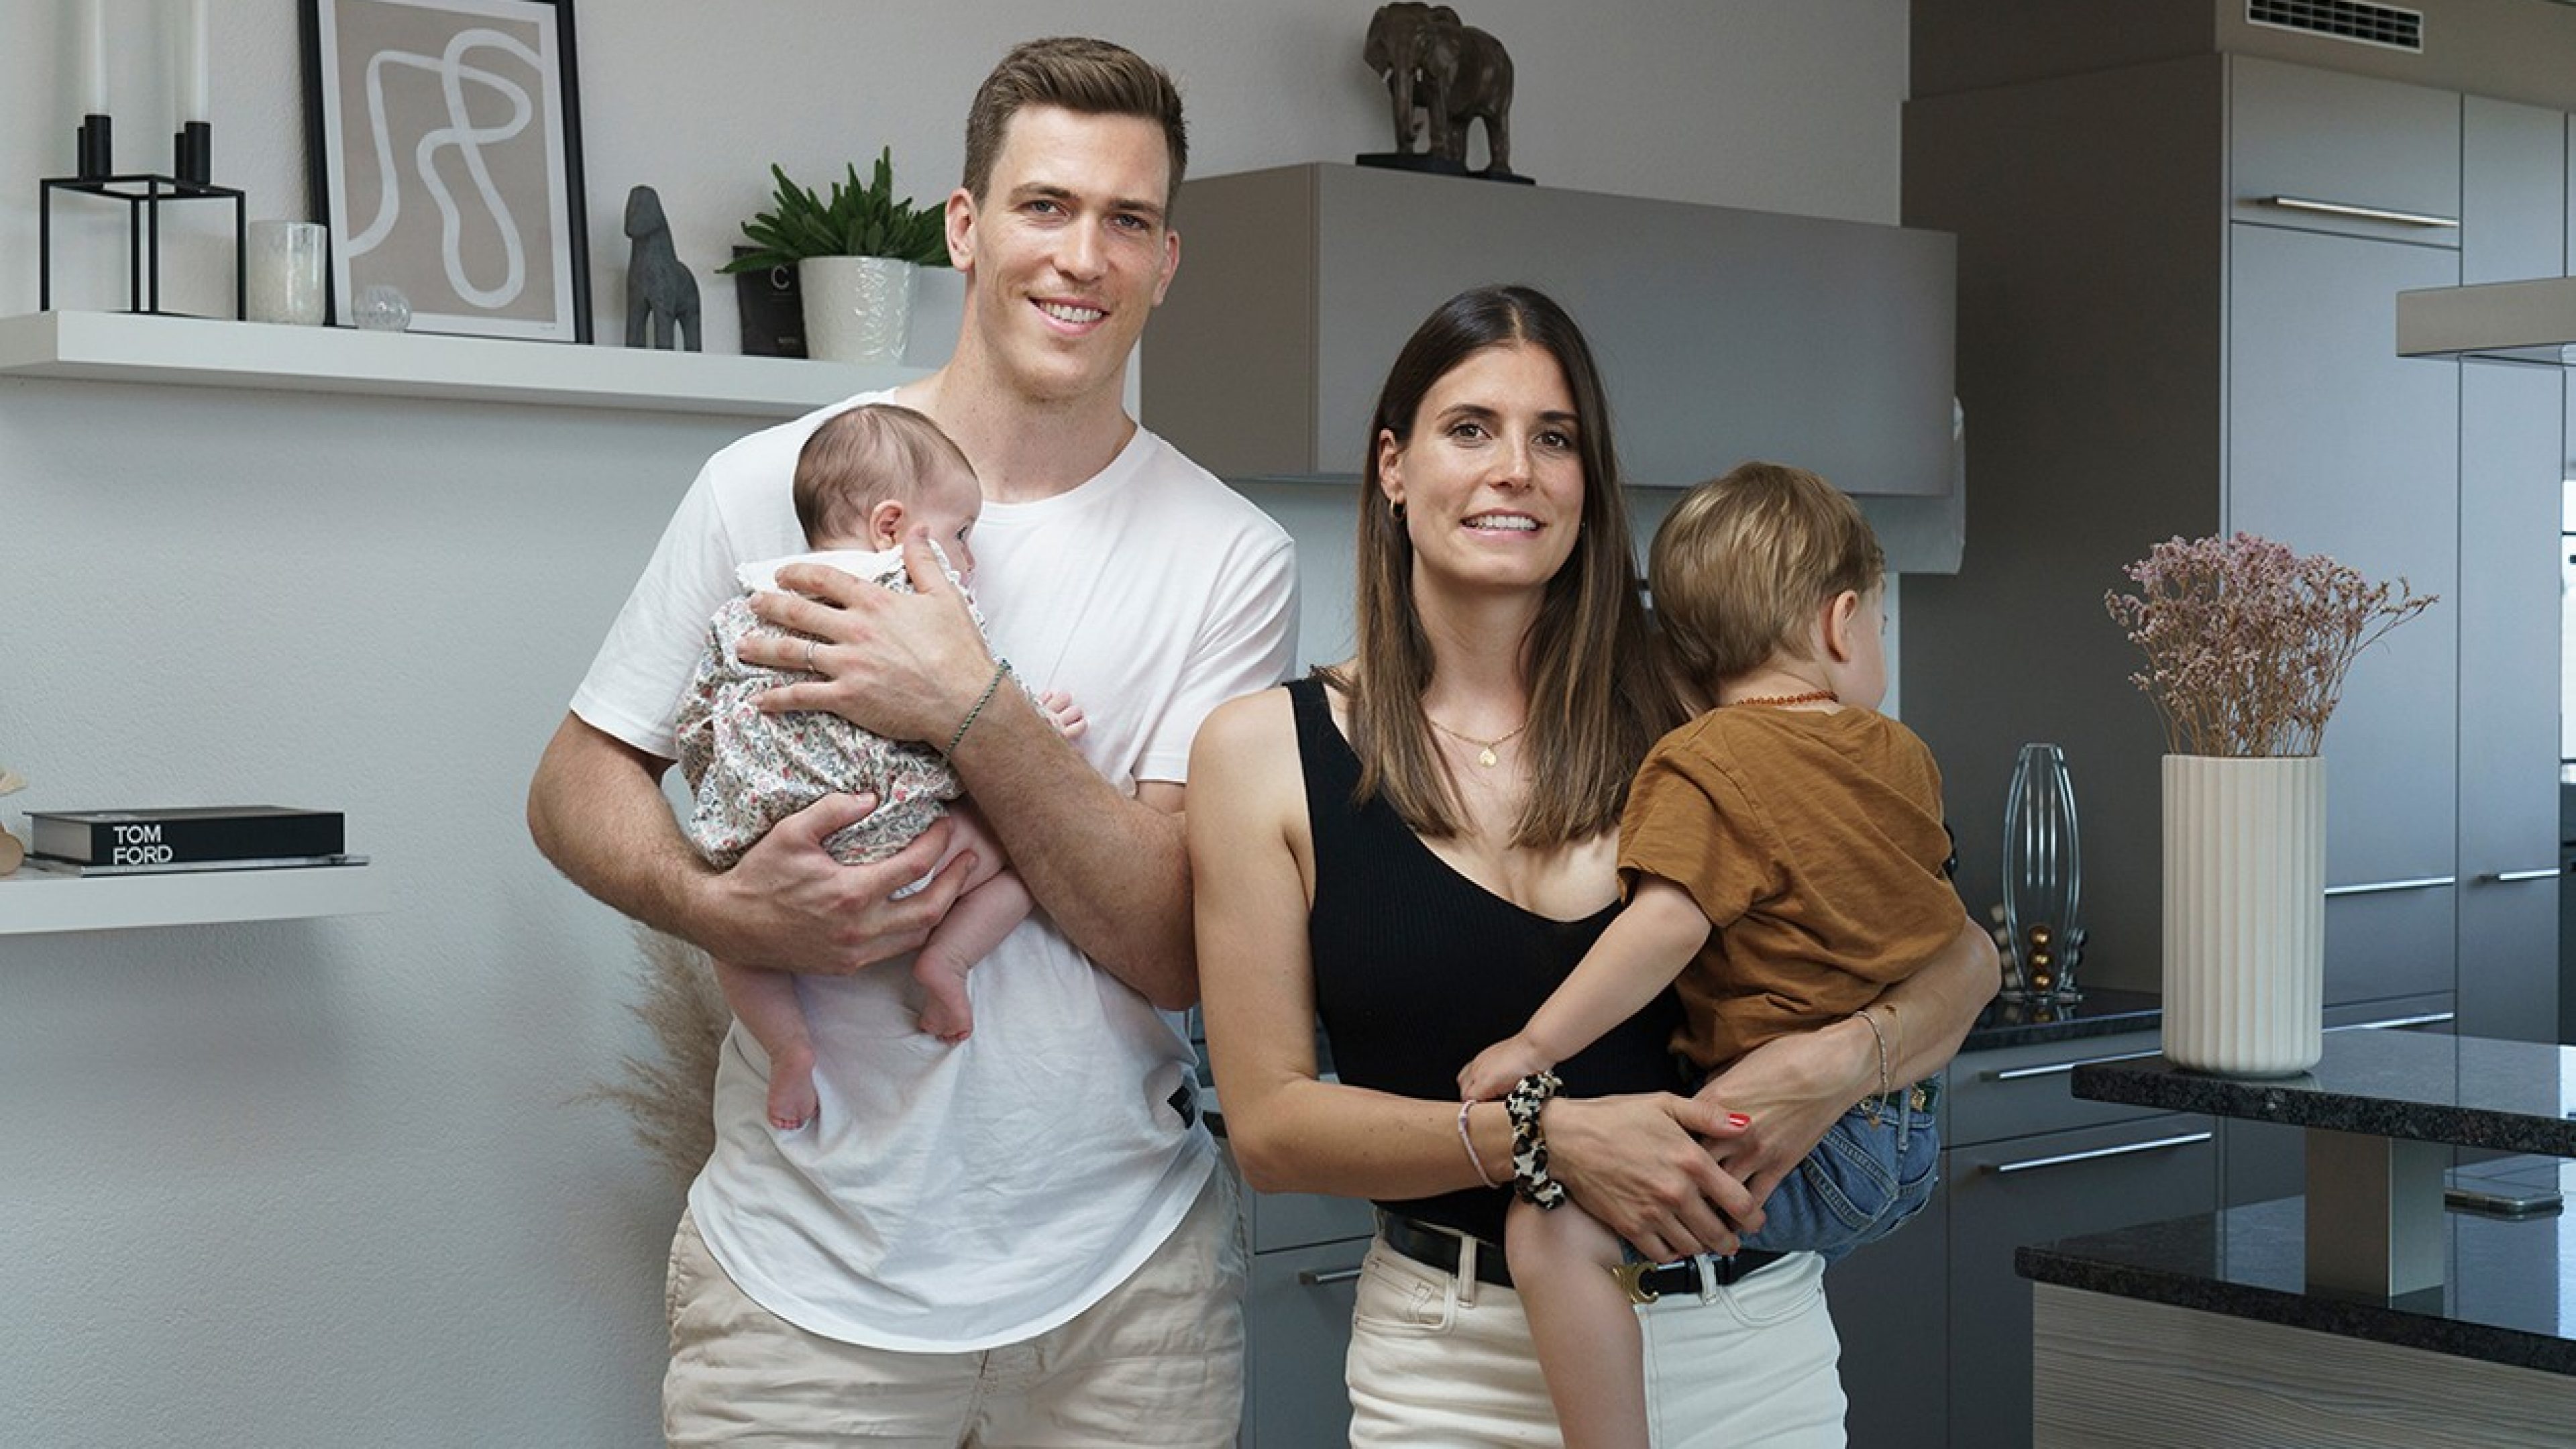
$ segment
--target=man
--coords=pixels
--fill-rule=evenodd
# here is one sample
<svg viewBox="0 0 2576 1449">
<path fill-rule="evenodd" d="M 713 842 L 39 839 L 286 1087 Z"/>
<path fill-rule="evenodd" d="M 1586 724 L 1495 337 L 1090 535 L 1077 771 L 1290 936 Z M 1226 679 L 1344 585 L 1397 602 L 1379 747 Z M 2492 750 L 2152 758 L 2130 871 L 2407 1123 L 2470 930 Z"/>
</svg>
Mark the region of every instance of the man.
<svg viewBox="0 0 2576 1449">
<path fill-rule="evenodd" d="M 913 949 L 957 893 L 959 860 L 912 897 L 889 899 L 938 861 L 944 828 L 877 866 L 839 866 L 819 845 L 873 802 L 836 796 L 788 819 L 723 875 L 696 862 L 657 789 L 672 752 L 669 716 L 736 562 L 796 550 L 788 481 L 800 442 L 833 407 L 718 452 L 687 496 L 541 763 L 530 797 L 531 827 L 548 858 L 601 900 L 732 960 L 797 972 L 814 1030 L 820 1115 L 809 1129 L 773 1134 L 762 1113 L 765 1062 L 739 1029 L 728 1040 L 716 1090 L 719 1148 L 693 1186 L 673 1252 L 665 1427 L 675 1445 L 748 1437 L 795 1443 L 1230 1445 L 1240 1408 L 1241 1272 L 1233 1182 L 1194 1115 L 1190 1049 L 1172 1014 L 1197 999 L 1181 812 L 1188 744 L 1208 709 L 1280 678 L 1294 654 L 1294 557 L 1284 532 L 1125 414 L 1125 360 L 1180 259 L 1168 212 L 1186 160 L 1178 94 L 1162 70 L 1098 40 L 1046 40 L 1014 49 L 980 88 L 969 118 L 965 182 L 947 201 L 947 238 L 968 295 L 953 361 L 885 397 L 928 413 L 974 462 L 988 501 L 975 534 L 979 597 L 1010 675 L 1072 696 L 1092 722 L 1076 753 L 1012 684 L 920 543 L 907 550 L 920 594 L 900 595 L 828 570 L 789 571 L 759 612 L 792 633 L 743 650 L 745 659 L 818 676 L 775 692 L 782 707 L 834 709 L 873 731 L 944 748 L 1042 908 L 973 973 L 978 1031 L 952 1048 L 916 1029 L 906 972 L 876 965 Z"/>
</svg>

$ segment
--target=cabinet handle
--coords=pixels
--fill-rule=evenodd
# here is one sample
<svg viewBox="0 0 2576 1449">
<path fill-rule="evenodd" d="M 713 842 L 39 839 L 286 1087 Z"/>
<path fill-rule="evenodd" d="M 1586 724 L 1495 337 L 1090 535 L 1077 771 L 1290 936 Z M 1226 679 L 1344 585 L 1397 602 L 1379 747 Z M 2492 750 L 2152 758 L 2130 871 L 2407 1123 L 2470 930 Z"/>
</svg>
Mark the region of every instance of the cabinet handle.
<svg viewBox="0 0 2576 1449">
<path fill-rule="evenodd" d="M 2024 1067 L 1992 1070 L 1981 1073 L 1981 1080 L 1997 1082 L 2024 1080 L 2037 1077 L 2069 1073 L 2076 1068 L 2085 1065 L 2140 1059 L 2159 1055 L 2157 1048 L 2139 1051 Z"/>
<path fill-rule="evenodd" d="M 2211 1140 L 2214 1134 L 2208 1130 L 2161 1139 L 2053 1156 L 2012 1163 L 1986 1165 L 1985 1171 L 2000 1175 L 2181 1147 Z"/>
<path fill-rule="evenodd" d="M 2499 884 L 2529 882 L 2559 878 L 2562 873 L 2561 868 L 2542 868 L 2482 873 L 2476 877 L 2477 882 Z"/>
<path fill-rule="evenodd" d="M 2461 223 L 2454 218 L 2282 195 L 2257 198 L 2258 203 L 2276 208 L 2439 229 L 2457 229 Z"/>
<path fill-rule="evenodd" d="M 1296 1275 L 1299 1283 L 1308 1286 L 1323 1286 L 1358 1280 L 1362 1273 L 1361 1266 L 1355 1265 L 1345 1268 L 1328 1270 L 1300 1269 Z"/>
<path fill-rule="evenodd" d="M 2329 1032 L 2368 1030 L 2400 1029 L 2418 1026 L 2450 1023 L 2456 1020 L 2456 1012 L 2444 1011 L 2417 1015 L 2329 1027 L 2323 1029 Z"/>
<path fill-rule="evenodd" d="M 2452 887 L 2457 885 L 2456 876 L 2443 876 L 2406 879 L 2326 887 L 2322 893 L 2329 898 Z"/>
</svg>

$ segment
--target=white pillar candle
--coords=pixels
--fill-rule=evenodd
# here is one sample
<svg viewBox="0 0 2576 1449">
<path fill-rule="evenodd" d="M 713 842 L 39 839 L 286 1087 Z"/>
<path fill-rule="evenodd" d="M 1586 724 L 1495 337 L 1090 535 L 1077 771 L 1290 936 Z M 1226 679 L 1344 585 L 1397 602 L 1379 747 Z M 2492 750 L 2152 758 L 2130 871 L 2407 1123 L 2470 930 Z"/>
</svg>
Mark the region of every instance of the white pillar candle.
<svg viewBox="0 0 2576 1449">
<path fill-rule="evenodd" d="M 181 105 L 181 120 L 189 122 L 210 122 L 209 0 L 187 0 L 186 38 Z"/>
<path fill-rule="evenodd" d="M 84 115 L 108 115 L 104 0 L 82 0 L 79 22 L 79 74 L 81 78 L 80 106 Z"/>
</svg>

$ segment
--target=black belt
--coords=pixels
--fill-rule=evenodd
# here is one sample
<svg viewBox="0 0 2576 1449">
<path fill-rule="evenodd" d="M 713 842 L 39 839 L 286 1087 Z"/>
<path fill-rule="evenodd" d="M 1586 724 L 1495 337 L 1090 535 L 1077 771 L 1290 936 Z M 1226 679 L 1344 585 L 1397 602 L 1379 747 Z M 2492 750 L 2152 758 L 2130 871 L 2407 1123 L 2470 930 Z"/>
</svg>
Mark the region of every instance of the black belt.
<svg viewBox="0 0 2576 1449">
<path fill-rule="evenodd" d="M 1379 1216 L 1379 1234 L 1391 1250 L 1407 1258 L 1453 1276 L 1458 1272 L 1461 1236 L 1383 1211 Z M 1698 1294 L 1703 1283 L 1698 1259 L 1658 1265 L 1629 1264 L 1616 1272 L 1634 1302 L 1651 1303 L 1666 1294 Z M 1785 1257 L 1783 1252 L 1747 1248 L 1730 1257 L 1714 1257 L 1707 1260 L 1713 1285 L 1728 1286 Z M 1514 1287 L 1504 1252 L 1499 1246 L 1478 1239 L 1474 1277 L 1480 1282 L 1504 1288 Z"/>
</svg>

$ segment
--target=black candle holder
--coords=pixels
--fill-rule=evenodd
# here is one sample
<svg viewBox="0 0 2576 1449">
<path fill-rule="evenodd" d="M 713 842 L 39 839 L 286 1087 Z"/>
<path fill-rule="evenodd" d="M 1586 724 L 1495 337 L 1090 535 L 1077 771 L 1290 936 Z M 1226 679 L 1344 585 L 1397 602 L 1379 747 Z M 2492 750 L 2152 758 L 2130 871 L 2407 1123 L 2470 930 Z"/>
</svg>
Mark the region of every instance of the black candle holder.
<svg viewBox="0 0 2576 1449">
<path fill-rule="evenodd" d="M 174 171 L 177 180 L 201 187 L 209 185 L 211 169 L 211 129 L 209 123 L 190 120 L 174 136 Z"/>
<path fill-rule="evenodd" d="M 160 302 L 160 211 L 163 203 L 200 200 L 230 200 L 233 212 L 235 319 L 246 318 L 246 220 L 244 191 L 182 177 L 143 173 L 85 175 L 40 179 L 40 310 L 51 311 L 51 202 L 57 189 L 125 202 L 129 219 L 129 314 L 167 315 Z M 106 162 L 107 117 L 91 116 L 82 127 L 82 170 L 87 171 L 94 135 L 102 167 Z M 205 132 L 204 123 L 192 123 L 180 133 L 184 158 L 189 130 Z M 200 134 L 195 158 L 202 164 L 208 152 L 207 138 Z"/>
<path fill-rule="evenodd" d="M 85 116 L 76 132 L 76 173 L 82 179 L 103 179 L 113 173 L 112 119 L 108 115 L 92 113 Z"/>
</svg>

